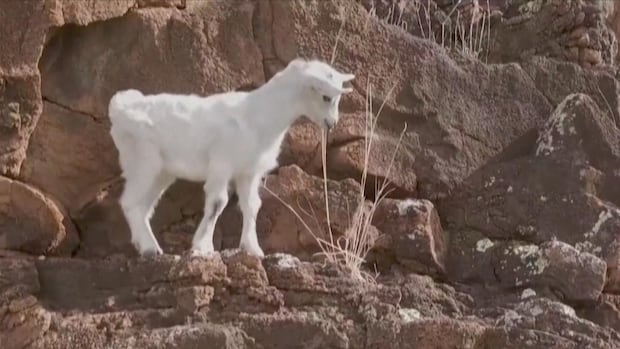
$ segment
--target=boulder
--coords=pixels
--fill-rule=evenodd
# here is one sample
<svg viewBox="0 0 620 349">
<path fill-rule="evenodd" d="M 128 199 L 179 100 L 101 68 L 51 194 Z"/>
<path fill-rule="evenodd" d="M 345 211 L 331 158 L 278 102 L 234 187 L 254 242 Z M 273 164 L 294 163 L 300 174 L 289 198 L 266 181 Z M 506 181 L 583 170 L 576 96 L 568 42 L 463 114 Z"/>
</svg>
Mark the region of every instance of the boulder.
<svg viewBox="0 0 620 349">
<path fill-rule="evenodd" d="M 50 198 L 46 196 L 34 187 L 25 183 L 0 176 L 0 249 L 5 249 L 25 252 L 38 255 L 43 254 L 70 255 L 77 246 L 79 242 L 77 231 L 63 208 Z"/>
<path fill-rule="evenodd" d="M 592 99 L 584 94 L 571 94 L 559 105 L 542 128 L 536 142 L 524 143 L 520 151 L 523 155 L 483 167 L 448 199 L 440 203 L 439 210 L 448 231 L 454 232 L 451 247 L 453 275 L 458 278 L 479 275 L 481 271 L 471 274 L 466 270 L 477 263 L 463 263 L 462 258 L 470 258 L 470 262 L 480 259 L 474 255 L 487 250 L 498 241 L 515 240 L 539 244 L 556 240 L 568 244 L 581 253 L 594 255 L 587 259 L 599 258 L 607 264 L 607 288 L 614 289 L 617 285 L 619 244 L 616 232 L 620 224 L 619 193 L 613 184 L 620 168 L 620 136 L 611 115 L 600 110 Z"/>
<path fill-rule="evenodd" d="M 325 183 L 321 177 L 309 175 L 295 165 L 280 167 L 276 174 L 268 176 L 265 181 L 265 188 L 261 189 L 263 200 L 262 206 L 257 219 L 257 229 L 262 247 L 267 253 L 280 252 L 292 254 L 308 259 L 312 253 L 321 251 L 316 239 L 331 241 L 329 236 L 330 232 L 333 236 L 334 242 L 340 237 L 351 233 L 356 216 L 363 214 L 365 200 L 361 195 L 361 189 L 358 183 L 350 179 L 342 181 L 329 180 Z M 327 196 L 329 211 L 329 222 L 325 204 L 324 184 L 327 186 Z M 234 242 L 238 245 L 238 240 Z"/>
</svg>

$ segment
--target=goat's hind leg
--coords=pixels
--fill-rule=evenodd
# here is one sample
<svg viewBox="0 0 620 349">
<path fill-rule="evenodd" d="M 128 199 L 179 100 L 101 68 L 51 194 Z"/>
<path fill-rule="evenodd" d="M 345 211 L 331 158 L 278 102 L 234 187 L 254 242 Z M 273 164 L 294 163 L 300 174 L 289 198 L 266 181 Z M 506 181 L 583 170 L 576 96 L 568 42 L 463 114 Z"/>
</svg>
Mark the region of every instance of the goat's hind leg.
<svg viewBox="0 0 620 349">
<path fill-rule="evenodd" d="M 159 255 L 164 254 L 154 235 L 149 222 L 161 194 L 171 185 L 175 178 L 162 169 L 162 161 L 159 155 L 152 148 L 136 145 L 135 149 L 124 148 L 120 156 L 121 164 L 124 168 L 123 175 L 125 179 L 125 186 L 119 201 L 131 232 L 131 241 L 141 255 Z M 130 152 L 137 156 L 130 156 Z"/>
<path fill-rule="evenodd" d="M 146 176 L 142 178 L 137 178 L 133 177 L 126 181 L 125 189 L 121 198 L 121 205 L 131 231 L 131 241 L 141 255 L 161 255 L 163 252 L 154 235 L 150 223 L 150 219 L 154 211 L 158 199 L 165 190 L 175 179 L 169 175 L 161 172 L 150 179 Z"/>
</svg>

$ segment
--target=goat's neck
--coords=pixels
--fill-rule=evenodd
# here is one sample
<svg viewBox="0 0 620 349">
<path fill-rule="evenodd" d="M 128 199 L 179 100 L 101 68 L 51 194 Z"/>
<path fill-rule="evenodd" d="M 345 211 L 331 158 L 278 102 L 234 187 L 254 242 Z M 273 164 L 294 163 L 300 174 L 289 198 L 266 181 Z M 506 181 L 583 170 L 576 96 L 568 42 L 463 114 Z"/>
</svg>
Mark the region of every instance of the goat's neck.
<svg viewBox="0 0 620 349">
<path fill-rule="evenodd" d="M 293 84 L 289 86 L 284 86 L 284 82 L 278 81 L 268 83 L 255 90 L 248 105 L 248 121 L 247 125 L 253 129 L 258 131 L 260 139 L 264 141 L 265 145 L 270 144 L 285 132 L 300 115 L 296 103 L 298 97 L 299 91 L 298 87 Z"/>
</svg>

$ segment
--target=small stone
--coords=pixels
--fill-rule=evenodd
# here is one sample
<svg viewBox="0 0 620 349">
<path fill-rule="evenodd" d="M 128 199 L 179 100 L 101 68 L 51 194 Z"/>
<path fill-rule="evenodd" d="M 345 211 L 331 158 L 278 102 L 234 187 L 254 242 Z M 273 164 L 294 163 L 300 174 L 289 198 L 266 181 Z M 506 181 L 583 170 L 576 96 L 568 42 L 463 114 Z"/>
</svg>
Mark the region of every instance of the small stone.
<svg viewBox="0 0 620 349">
<path fill-rule="evenodd" d="M 602 54 L 600 51 L 588 48 L 582 48 L 580 51 L 580 60 L 584 62 L 589 63 L 595 66 L 601 63 L 602 63 Z"/>
<path fill-rule="evenodd" d="M 575 62 L 579 60 L 579 48 L 575 46 L 571 46 L 573 47 L 569 47 L 566 51 L 567 59 L 570 61 Z"/>
<path fill-rule="evenodd" d="M 525 289 L 524 289 L 521 295 L 521 299 L 525 299 L 530 298 L 536 296 L 536 292 L 533 290 L 529 288 Z"/>
<path fill-rule="evenodd" d="M 445 261 L 447 250 L 447 236 L 443 229 L 437 212 L 433 204 L 429 200 L 407 199 L 402 200 L 394 199 L 384 199 L 376 209 L 372 222 L 383 234 L 390 237 L 391 245 L 388 250 L 395 255 L 397 260 L 414 271 L 421 273 L 443 273 L 445 269 Z"/>
<path fill-rule="evenodd" d="M 578 39 L 582 37 L 583 35 L 587 34 L 588 28 L 587 28 L 584 26 L 580 26 L 573 30 L 570 34 L 570 38 L 573 39 Z"/>
</svg>

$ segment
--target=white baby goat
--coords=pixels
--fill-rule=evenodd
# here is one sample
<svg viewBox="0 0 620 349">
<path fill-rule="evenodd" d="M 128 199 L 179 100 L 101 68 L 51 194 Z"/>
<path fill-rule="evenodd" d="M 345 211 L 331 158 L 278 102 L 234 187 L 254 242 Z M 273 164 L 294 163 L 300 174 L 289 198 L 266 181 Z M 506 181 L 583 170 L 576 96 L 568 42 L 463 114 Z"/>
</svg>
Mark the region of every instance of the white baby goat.
<svg viewBox="0 0 620 349">
<path fill-rule="evenodd" d="M 132 242 L 141 255 L 164 254 L 153 233 L 149 221 L 162 193 L 178 178 L 204 183 L 205 199 L 203 216 L 193 237 L 192 248 L 193 254 L 205 254 L 214 251 L 213 236 L 216 221 L 228 202 L 228 183 L 232 183 L 236 189 L 243 217 L 242 232 L 239 247 L 251 254 L 262 257 L 264 253 L 258 243 L 255 220 L 260 207 L 259 186 L 264 175 L 276 167 L 281 143 L 290 125 L 299 117 L 305 116 L 328 131 L 335 126 L 339 117 L 338 107 L 341 94 L 351 92 L 353 88 L 344 88 L 342 84 L 355 78 L 354 74 L 342 74 L 326 63 L 315 60 L 307 61 L 297 58 L 265 84 L 250 92 L 231 92 L 215 94 L 206 97 L 165 93 L 146 96 L 134 89 L 118 91 L 109 101 L 110 132 L 119 153 L 119 160 L 126 186 L 119 201 L 131 231 Z"/>
</svg>

